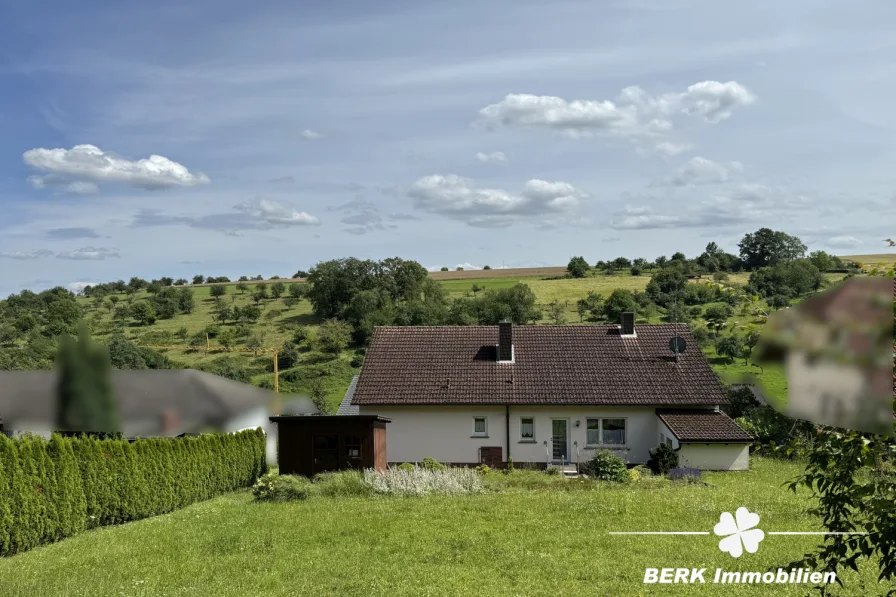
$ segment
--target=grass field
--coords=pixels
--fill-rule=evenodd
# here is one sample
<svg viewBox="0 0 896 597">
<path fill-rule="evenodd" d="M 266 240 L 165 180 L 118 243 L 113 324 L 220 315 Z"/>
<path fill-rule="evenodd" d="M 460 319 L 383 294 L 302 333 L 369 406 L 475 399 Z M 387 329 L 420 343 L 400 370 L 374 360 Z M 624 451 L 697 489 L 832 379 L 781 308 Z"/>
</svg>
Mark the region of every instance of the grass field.
<svg viewBox="0 0 896 597">
<path fill-rule="evenodd" d="M 758 552 L 734 559 L 718 549 L 716 536 L 610 536 L 608 531 L 711 531 L 721 513 L 744 506 L 759 514 L 763 531 L 818 531 L 817 521 L 805 513 L 806 494 L 794 494 L 780 486 L 799 472 L 800 464 L 754 458 L 752 472 L 705 474 L 710 486 L 682 485 L 644 481 L 631 485 L 611 487 L 564 481 L 543 489 L 507 488 L 497 492 L 463 497 L 430 496 L 422 498 L 332 498 L 315 496 L 303 502 L 254 504 L 248 491 L 231 494 L 174 513 L 117 527 L 103 528 L 0 561 L 0 590 L 5 597 L 62 596 L 278 596 L 282 595 L 385 596 L 476 596 L 797 595 L 804 595 L 808 586 L 690 585 L 643 585 L 645 567 L 692 567 L 733 571 L 763 571 L 790 563 L 815 544 L 818 537 L 766 536 Z M 875 569 L 865 564 L 858 573 L 844 573 L 845 595 L 878 594 Z M 495 473 L 494 484 L 504 484 L 507 478 Z"/>
<path fill-rule="evenodd" d="M 890 266 L 896 264 L 896 251 L 885 253 L 860 255 L 842 256 L 842 258 L 852 260 L 863 264 L 867 266 L 871 266 L 883 263 Z"/>
</svg>

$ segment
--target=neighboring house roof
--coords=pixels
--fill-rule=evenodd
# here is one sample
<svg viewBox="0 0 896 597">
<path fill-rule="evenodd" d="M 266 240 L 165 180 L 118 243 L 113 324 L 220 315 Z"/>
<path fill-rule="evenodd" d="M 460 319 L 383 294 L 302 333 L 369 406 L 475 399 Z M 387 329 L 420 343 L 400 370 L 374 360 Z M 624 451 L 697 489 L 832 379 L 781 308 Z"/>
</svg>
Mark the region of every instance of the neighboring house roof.
<svg viewBox="0 0 896 597">
<path fill-rule="evenodd" d="M 271 407 L 274 392 L 196 370 L 113 370 L 112 375 L 113 388 L 119 405 L 119 417 L 130 435 L 149 435 L 159 433 L 163 426 L 163 419 L 167 416 L 172 427 L 166 433 L 174 434 L 219 424 L 249 410 Z M 55 419 L 57 370 L 37 371 L 0 371 L 0 414 L 12 427 L 18 422 L 51 422 Z"/>
<path fill-rule="evenodd" d="M 657 409 L 657 416 L 681 443 L 751 443 L 754 438 L 723 412 L 707 409 Z"/>
<path fill-rule="evenodd" d="M 351 416 L 360 414 L 360 407 L 351 403 L 353 399 L 359 376 L 353 376 L 352 380 L 337 411 L 337 415 L 342 415 Z"/>
<path fill-rule="evenodd" d="M 446 404 L 524 404 L 687 405 L 707 405 L 728 404 L 726 391 L 684 324 L 636 325 L 636 337 L 621 336 L 617 325 L 560 326 L 556 325 L 531 325 L 513 326 L 513 362 L 496 362 L 499 326 L 440 326 L 400 327 L 375 327 L 351 404 L 357 405 Z M 690 346 L 676 364 L 668 342 L 676 335 L 682 336 Z"/>
</svg>

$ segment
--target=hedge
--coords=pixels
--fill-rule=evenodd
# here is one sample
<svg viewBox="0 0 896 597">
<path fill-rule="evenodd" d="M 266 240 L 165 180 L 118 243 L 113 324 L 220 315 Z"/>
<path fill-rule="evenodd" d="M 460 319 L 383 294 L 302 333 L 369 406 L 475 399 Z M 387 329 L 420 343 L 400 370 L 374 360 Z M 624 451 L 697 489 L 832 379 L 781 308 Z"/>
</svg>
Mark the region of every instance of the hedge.
<svg viewBox="0 0 896 597">
<path fill-rule="evenodd" d="M 0 556 L 8 556 L 68 537 L 89 528 L 132 521 L 168 512 L 236 489 L 251 486 L 267 470 L 264 432 L 258 429 L 231 434 L 206 434 L 196 437 L 125 440 L 117 439 L 97 439 L 89 436 L 67 437 L 53 434 L 49 441 L 33 435 L 12 439 L 0 434 Z"/>
</svg>

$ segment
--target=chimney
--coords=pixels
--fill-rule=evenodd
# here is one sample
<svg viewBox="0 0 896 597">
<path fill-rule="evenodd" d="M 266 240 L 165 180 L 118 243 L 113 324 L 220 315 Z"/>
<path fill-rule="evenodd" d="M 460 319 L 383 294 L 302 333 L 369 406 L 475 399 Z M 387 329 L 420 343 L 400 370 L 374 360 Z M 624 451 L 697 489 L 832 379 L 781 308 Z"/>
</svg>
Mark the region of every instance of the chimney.
<svg viewBox="0 0 896 597">
<path fill-rule="evenodd" d="M 635 336 L 635 328 L 634 324 L 635 318 L 635 314 L 632 312 L 623 312 L 621 315 L 621 321 L 620 334 L 623 336 Z"/>
<path fill-rule="evenodd" d="M 178 411 L 173 409 L 165 409 L 162 414 L 162 436 L 171 436 L 175 434 L 179 423 Z"/>
<path fill-rule="evenodd" d="M 512 336 L 512 323 L 506 320 L 499 323 L 499 343 L 497 349 L 497 360 L 500 362 L 512 362 L 514 359 Z"/>
</svg>

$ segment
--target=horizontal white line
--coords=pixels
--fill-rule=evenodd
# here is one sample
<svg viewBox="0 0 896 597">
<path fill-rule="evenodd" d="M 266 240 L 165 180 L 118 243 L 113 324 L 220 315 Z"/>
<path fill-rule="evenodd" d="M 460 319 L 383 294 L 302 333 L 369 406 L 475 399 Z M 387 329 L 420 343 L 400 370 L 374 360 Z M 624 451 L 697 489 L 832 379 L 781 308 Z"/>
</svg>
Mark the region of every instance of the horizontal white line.
<svg viewBox="0 0 896 597">
<path fill-rule="evenodd" d="M 709 532 L 609 532 L 609 534 L 614 535 L 709 535 Z"/>
<path fill-rule="evenodd" d="M 765 534 L 772 535 L 868 535 L 868 532 L 769 532 Z"/>
</svg>

